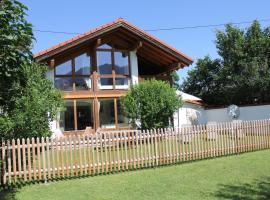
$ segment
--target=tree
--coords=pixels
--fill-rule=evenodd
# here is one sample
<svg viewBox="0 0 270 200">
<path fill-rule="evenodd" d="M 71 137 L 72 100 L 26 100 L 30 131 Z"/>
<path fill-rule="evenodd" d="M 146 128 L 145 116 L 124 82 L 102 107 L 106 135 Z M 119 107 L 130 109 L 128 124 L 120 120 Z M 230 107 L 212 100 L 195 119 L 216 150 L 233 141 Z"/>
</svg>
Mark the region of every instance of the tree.
<svg viewBox="0 0 270 200">
<path fill-rule="evenodd" d="M 197 61 L 195 69 L 190 71 L 187 78 L 183 83 L 181 87 L 186 92 L 201 97 L 205 103 L 218 105 L 241 104 L 263 103 L 270 101 L 270 95 L 269 91 L 270 87 L 270 31 L 269 27 L 262 29 L 258 21 L 254 21 L 252 25 L 248 29 L 242 30 L 231 25 L 226 25 L 225 31 L 218 31 L 216 37 L 216 45 L 220 58 L 212 60 L 209 56 L 207 56 Z"/>
<path fill-rule="evenodd" d="M 0 98 L 0 103 L 1 107 L 5 110 L 13 108 L 14 104 L 13 100 L 15 96 L 21 96 L 20 91 L 16 90 L 20 88 L 12 87 L 16 84 L 25 85 L 26 81 L 22 75 L 21 66 L 27 64 L 31 64 L 32 58 L 32 40 L 34 39 L 32 31 L 32 25 L 25 20 L 25 10 L 27 9 L 24 5 L 17 1 L 7 0 L 2 0 L 0 3 L 0 20 L 1 24 L 0 33 L 0 90 L 1 93 Z"/>
<path fill-rule="evenodd" d="M 178 89 L 180 87 L 179 80 L 180 82 L 180 78 L 176 71 L 173 71 L 171 74 L 172 82 L 172 86 L 176 89 Z"/>
<path fill-rule="evenodd" d="M 169 119 L 178 108 L 181 107 L 182 103 L 181 99 L 176 95 L 175 89 L 170 87 L 167 83 L 161 81 L 153 80 L 149 80 L 141 83 L 132 87 L 126 96 L 121 99 L 121 104 L 126 115 L 132 122 L 134 125 L 136 121 L 140 121 L 142 130 L 143 129 L 164 128 L 169 126 Z"/>
<path fill-rule="evenodd" d="M 46 67 L 36 63 L 34 63 L 31 51 L 33 38 L 32 27 L 25 19 L 25 11 L 27 8 L 22 4 L 17 1 L 9 0 L 4 0 L 0 2 L 0 19 L 1 23 L 0 36 L 0 109 L 0 137 L 5 139 L 27 137 L 31 137 L 50 136 L 49 121 L 54 119 L 57 113 L 62 106 L 61 94 L 58 90 L 54 89 L 52 82 L 46 79 Z"/>
</svg>

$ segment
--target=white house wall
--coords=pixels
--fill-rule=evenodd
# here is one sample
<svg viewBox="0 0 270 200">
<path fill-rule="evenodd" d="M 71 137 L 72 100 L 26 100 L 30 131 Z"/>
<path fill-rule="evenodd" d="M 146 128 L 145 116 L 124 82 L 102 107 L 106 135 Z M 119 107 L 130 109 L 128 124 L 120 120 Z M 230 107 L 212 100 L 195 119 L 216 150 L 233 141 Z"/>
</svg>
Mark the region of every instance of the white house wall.
<svg viewBox="0 0 270 200">
<path fill-rule="evenodd" d="M 131 51 L 130 53 L 130 57 L 131 73 L 131 79 L 132 85 L 138 84 L 138 61 L 136 53 L 136 51 Z"/>
<path fill-rule="evenodd" d="M 174 114 L 174 127 L 180 127 L 183 125 L 193 125 L 206 123 L 204 116 L 205 114 L 204 115 L 205 109 L 200 106 L 192 104 L 185 102 L 181 108 Z M 191 120 L 189 116 L 195 113 L 196 113 L 196 120 Z"/>
</svg>

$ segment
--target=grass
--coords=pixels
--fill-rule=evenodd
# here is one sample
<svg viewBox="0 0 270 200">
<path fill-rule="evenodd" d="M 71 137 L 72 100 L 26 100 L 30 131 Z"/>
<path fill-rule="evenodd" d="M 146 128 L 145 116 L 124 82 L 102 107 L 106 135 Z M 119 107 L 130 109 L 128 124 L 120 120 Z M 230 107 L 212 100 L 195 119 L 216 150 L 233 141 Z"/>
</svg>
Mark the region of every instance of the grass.
<svg viewBox="0 0 270 200">
<path fill-rule="evenodd" d="M 37 200 L 48 199 L 52 200 L 79 199 L 112 199 L 139 199 L 213 199 L 270 199 L 270 150 L 264 150 L 235 156 L 231 156 L 177 165 L 134 171 L 103 176 L 99 176 L 54 182 L 46 184 L 39 184 L 27 185 L 21 188 L 0 193 L 0 200 L 26 200 L 33 199 Z"/>
</svg>

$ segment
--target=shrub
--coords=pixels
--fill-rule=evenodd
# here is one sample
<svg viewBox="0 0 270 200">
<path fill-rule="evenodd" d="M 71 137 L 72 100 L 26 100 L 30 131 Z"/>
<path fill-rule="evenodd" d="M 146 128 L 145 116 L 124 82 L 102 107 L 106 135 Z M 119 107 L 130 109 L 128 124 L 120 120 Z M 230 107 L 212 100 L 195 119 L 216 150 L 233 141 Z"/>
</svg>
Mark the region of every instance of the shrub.
<svg viewBox="0 0 270 200">
<path fill-rule="evenodd" d="M 177 95 L 175 89 L 170 87 L 170 85 L 162 81 L 152 80 L 146 81 L 132 87 L 126 96 L 121 99 L 121 104 L 126 115 L 131 121 L 132 125 L 135 126 L 136 122 L 139 121 L 141 125 L 141 129 L 164 128 L 169 126 L 169 119 L 178 108 L 182 106 L 182 101 Z"/>
</svg>

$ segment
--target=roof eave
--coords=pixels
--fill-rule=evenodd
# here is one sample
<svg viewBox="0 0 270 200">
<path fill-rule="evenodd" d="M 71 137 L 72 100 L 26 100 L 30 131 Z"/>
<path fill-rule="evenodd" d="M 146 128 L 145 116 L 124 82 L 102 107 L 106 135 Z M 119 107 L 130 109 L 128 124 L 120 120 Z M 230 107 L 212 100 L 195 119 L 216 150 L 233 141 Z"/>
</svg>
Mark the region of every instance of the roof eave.
<svg viewBox="0 0 270 200">
<path fill-rule="evenodd" d="M 184 64 L 179 67 L 178 66 L 174 69 L 176 70 L 182 68 L 189 65 L 193 63 L 193 60 L 189 57 L 173 48 L 169 46 L 163 42 L 140 29 L 127 22 L 122 19 L 121 19 L 116 20 L 116 21 L 100 27 L 86 33 L 77 36 L 65 42 L 59 44 L 51 48 L 41 52 L 34 55 L 35 60 L 38 62 L 46 60 L 55 55 L 75 46 L 99 36 L 120 27 L 124 28 L 140 37 L 141 38 L 154 45 L 162 50 L 167 53 L 168 53 L 176 58 Z"/>
</svg>

